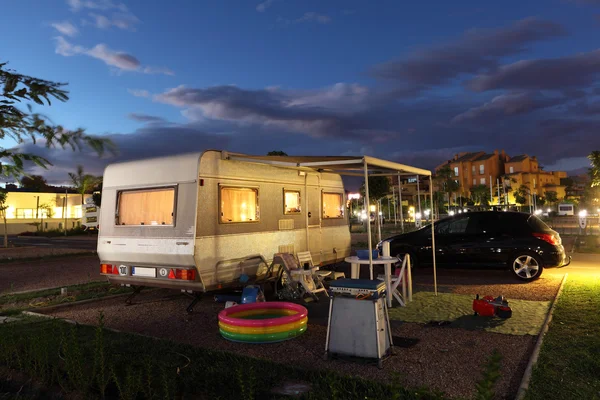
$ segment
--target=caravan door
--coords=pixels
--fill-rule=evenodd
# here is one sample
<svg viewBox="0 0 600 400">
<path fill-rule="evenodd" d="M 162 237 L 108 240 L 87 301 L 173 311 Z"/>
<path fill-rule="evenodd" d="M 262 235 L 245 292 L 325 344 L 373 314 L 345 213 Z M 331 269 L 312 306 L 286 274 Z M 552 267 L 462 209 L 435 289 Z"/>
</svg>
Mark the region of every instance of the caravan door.
<svg viewBox="0 0 600 400">
<path fill-rule="evenodd" d="M 306 196 L 307 228 L 307 233 L 308 249 L 311 253 L 314 263 L 317 264 L 321 262 L 321 200 L 320 177 L 318 174 L 313 174 L 307 173 L 306 180 Z"/>
</svg>

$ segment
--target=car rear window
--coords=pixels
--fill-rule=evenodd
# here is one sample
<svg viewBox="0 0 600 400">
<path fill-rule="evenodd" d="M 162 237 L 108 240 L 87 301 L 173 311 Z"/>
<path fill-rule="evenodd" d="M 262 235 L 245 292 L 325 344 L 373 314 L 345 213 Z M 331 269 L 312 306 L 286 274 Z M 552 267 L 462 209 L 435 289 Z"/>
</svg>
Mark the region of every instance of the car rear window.
<svg viewBox="0 0 600 400">
<path fill-rule="evenodd" d="M 536 232 L 542 232 L 551 230 L 541 219 L 534 215 L 533 215 L 529 217 L 528 221 L 527 221 L 530 227 Z"/>
</svg>

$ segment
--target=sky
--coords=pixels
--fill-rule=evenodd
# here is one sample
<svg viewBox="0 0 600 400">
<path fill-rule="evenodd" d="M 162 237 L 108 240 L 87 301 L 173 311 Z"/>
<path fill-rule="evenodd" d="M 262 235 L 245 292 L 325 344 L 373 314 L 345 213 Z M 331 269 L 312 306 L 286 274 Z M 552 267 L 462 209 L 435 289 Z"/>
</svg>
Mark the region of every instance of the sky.
<svg viewBox="0 0 600 400">
<path fill-rule="evenodd" d="M 426 0 L 416 2 L 348 0 L 205 0 L 199 1 L 108 0 L 1 0 L 0 37 L 0 60 L 19 73 L 68 84 L 70 101 L 33 109 L 68 129 L 84 128 L 88 134 L 110 138 L 117 146 L 118 154 L 99 157 L 89 150 L 76 152 L 2 140 L 0 146 L 45 156 L 54 166 L 46 172 L 32 166 L 28 172 L 44 174 L 49 183 L 61 184 L 79 163 L 90 173 L 101 175 L 107 163 L 211 149 L 257 154 L 279 149 L 291 155 L 368 155 L 432 170 L 461 151 L 505 151 L 510 155 L 524 154 L 536 155 L 546 170 L 579 171 L 590 164 L 585 156 L 600 146 L 600 0 L 540 0 L 499 2 Z"/>
</svg>

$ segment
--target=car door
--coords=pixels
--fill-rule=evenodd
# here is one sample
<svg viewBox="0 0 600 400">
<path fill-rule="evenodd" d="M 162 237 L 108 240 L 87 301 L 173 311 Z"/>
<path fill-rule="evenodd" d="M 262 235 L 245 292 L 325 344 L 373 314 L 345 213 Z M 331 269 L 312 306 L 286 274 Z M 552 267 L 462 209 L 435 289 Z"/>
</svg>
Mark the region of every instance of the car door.
<svg viewBox="0 0 600 400">
<path fill-rule="evenodd" d="M 469 264 L 474 264 L 482 266 L 493 266 L 504 265 L 513 241 L 513 237 L 511 233 L 511 221 L 507 218 L 508 214 L 497 212 L 486 212 L 478 215 L 472 228 L 472 239 L 465 244 L 465 252 L 468 256 Z"/>
<path fill-rule="evenodd" d="M 471 218 L 469 214 L 463 214 L 448 219 L 436 224 L 435 233 L 436 255 L 436 261 L 440 264 L 448 266 L 455 266 L 460 263 L 461 256 L 459 251 L 464 240 L 464 238 L 470 218 Z"/>
</svg>

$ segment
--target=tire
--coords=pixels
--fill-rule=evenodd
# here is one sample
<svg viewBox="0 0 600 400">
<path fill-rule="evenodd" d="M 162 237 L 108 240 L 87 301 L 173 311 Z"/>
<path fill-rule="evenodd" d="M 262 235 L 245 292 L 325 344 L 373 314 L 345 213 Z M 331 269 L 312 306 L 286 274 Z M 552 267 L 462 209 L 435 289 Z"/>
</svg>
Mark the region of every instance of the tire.
<svg viewBox="0 0 600 400">
<path fill-rule="evenodd" d="M 542 259 L 536 254 L 532 252 L 521 251 L 514 254 L 509 261 L 509 267 L 511 272 L 519 279 L 525 281 L 532 281 L 538 279 L 542 273 L 544 268 Z"/>
</svg>

